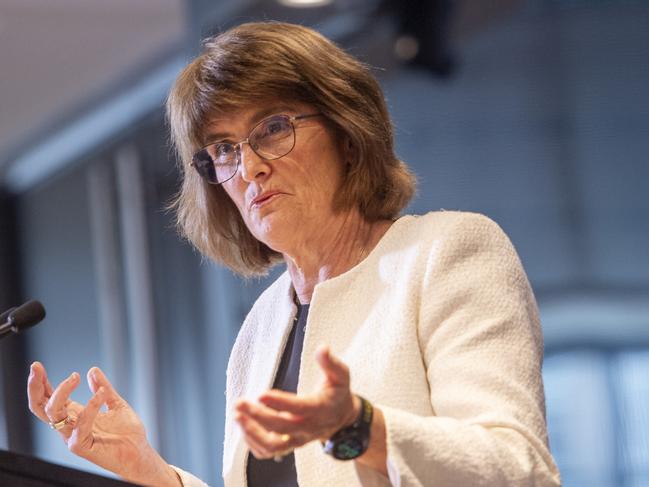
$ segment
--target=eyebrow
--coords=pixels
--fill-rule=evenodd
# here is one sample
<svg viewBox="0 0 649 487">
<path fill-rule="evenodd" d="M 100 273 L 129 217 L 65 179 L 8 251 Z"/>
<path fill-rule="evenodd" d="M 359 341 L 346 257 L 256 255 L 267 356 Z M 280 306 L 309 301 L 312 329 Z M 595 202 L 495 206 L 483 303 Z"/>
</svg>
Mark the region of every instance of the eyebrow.
<svg viewBox="0 0 649 487">
<path fill-rule="evenodd" d="M 279 103 L 257 111 L 248 119 L 248 125 L 250 126 L 250 130 L 257 124 L 265 118 L 273 114 L 280 112 L 293 112 L 295 110 L 284 103 Z M 207 145 L 221 141 L 233 136 L 228 132 L 208 132 L 204 138 L 203 145 Z"/>
</svg>

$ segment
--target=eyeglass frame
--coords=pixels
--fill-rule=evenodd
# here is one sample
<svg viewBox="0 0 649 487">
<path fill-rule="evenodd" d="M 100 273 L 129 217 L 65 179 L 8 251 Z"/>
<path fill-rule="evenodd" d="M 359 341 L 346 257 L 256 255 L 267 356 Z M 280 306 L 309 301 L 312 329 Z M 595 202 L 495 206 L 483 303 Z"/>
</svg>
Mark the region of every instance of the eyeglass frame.
<svg viewBox="0 0 649 487">
<path fill-rule="evenodd" d="M 220 185 L 232 179 L 237 173 L 241 164 L 241 148 L 244 143 L 248 144 L 252 151 L 259 157 L 265 160 L 276 160 L 289 154 L 294 149 L 296 141 L 296 128 L 294 124 L 295 121 L 311 118 L 324 115 L 322 113 L 318 113 L 294 115 L 290 115 L 278 113 L 264 118 L 254 125 L 249 132 L 247 137 L 236 143 L 232 144 L 224 142 L 213 142 L 205 145 L 195 152 L 192 156 L 192 162 L 189 164 L 196 169 L 200 177 L 209 184 L 216 185 Z M 285 153 L 279 156 L 273 157 L 265 157 L 257 152 L 250 143 L 250 136 L 257 128 L 267 121 L 278 116 L 286 117 L 290 123 L 293 133 L 293 143 L 290 149 Z M 231 177 L 222 181 L 212 182 L 200 172 L 195 162 L 198 155 L 207 148 L 219 144 L 228 144 L 233 146 L 236 156 L 236 166 Z M 214 164 L 213 159 L 211 164 Z"/>
</svg>

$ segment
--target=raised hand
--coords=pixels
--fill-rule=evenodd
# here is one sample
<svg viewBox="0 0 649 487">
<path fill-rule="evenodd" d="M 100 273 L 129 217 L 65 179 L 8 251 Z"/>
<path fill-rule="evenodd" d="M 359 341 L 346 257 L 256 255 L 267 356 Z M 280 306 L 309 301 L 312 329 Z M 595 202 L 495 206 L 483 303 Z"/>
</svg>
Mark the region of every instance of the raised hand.
<svg viewBox="0 0 649 487">
<path fill-rule="evenodd" d="M 246 441 L 255 457 L 265 459 L 281 456 L 296 448 L 314 440 L 325 441 L 338 430 L 353 423 L 357 417 L 361 407 L 360 400 L 350 391 L 349 368 L 331 353 L 327 347 L 320 347 L 316 353 L 316 359 L 324 374 L 324 380 L 319 391 L 312 395 L 302 396 L 279 390 L 271 390 L 263 394 L 259 399 L 259 404 L 242 399 L 238 401 L 235 407 L 235 419 L 240 424 Z"/>
<path fill-rule="evenodd" d="M 85 406 L 70 399 L 70 395 L 78 387 L 80 380 L 79 374 L 75 372 L 53 389 L 47 377 L 46 371 L 42 364 L 35 362 L 31 367 L 28 385 L 29 409 L 40 419 L 56 429 L 71 452 L 121 476 L 127 480 L 149 485 L 174 486 L 181 485 L 176 474 L 148 443 L 143 425 L 131 407 L 116 391 L 100 369 L 96 367 L 91 368 L 87 375 L 88 384 L 93 395 Z M 100 410 L 103 404 L 108 408 L 105 412 Z"/>
</svg>

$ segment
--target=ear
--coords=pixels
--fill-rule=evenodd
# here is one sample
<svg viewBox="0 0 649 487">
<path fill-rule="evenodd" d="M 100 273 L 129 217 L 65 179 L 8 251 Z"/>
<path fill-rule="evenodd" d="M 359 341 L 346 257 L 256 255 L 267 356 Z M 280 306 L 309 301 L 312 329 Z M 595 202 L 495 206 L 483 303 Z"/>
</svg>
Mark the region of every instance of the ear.
<svg viewBox="0 0 649 487">
<path fill-rule="evenodd" d="M 342 155 L 345 162 L 347 166 L 352 166 L 358 155 L 358 152 L 352 140 L 348 135 L 344 135 L 342 139 Z"/>
</svg>

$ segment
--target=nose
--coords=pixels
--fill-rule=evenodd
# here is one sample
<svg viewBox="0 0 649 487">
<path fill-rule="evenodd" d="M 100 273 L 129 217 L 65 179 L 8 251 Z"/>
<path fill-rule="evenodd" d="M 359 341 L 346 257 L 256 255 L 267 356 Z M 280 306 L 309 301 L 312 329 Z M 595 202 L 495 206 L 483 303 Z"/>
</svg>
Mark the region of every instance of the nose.
<svg viewBox="0 0 649 487">
<path fill-rule="evenodd" d="M 239 146 L 240 170 L 242 179 L 247 182 L 251 182 L 267 176 L 270 171 L 270 167 L 267 161 L 261 157 L 251 148 L 249 143 L 247 141 L 241 143 Z"/>
</svg>

